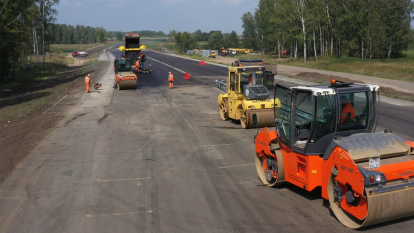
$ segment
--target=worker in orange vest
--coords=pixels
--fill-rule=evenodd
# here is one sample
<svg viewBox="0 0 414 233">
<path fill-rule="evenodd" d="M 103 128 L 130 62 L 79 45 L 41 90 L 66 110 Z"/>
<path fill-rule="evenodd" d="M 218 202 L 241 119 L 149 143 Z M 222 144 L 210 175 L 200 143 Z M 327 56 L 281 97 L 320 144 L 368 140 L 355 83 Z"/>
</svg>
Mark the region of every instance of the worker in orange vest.
<svg viewBox="0 0 414 233">
<path fill-rule="evenodd" d="M 249 85 L 253 85 L 253 78 L 251 74 L 249 77 Z"/>
<path fill-rule="evenodd" d="M 169 86 L 171 88 L 175 87 L 173 85 L 174 77 L 173 79 L 173 75 L 170 71 L 169 74 L 168 78 Z"/>
<path fill-rule="evenodd" d="M 349 103 L 347 97 L 343 95 L 340 98 L 341 107 L 340 122 L 342 125 L 346 120 L 350 120 L 354 118 L 355 116 L 355 111 L 351 103 Z"/>
<path fill-rule="evenodd" d="M 136 68 L 135 70 L 138 71 L 140 70 L 140 59 L 138 59 L 135 64 Z"/>
<path fill-rule="evenodd" d="M 86 91 L 88 93 L 90 93 L 90 74 L 89 74 L 85 77 Z"/>
</svg>

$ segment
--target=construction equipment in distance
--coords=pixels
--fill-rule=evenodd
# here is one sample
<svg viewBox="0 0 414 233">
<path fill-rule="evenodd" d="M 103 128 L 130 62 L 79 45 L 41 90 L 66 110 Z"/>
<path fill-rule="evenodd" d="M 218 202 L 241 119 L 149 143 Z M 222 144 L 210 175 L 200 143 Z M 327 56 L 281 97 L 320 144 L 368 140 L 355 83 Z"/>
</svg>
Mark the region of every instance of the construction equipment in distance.
<svg viewBox="0 0 414 233">
<path fill-rule="evenodd" d="M 276 104 L 281 104 L 281 108 L 275 108 L 275 114 L 276 130 L 265 128 L 261 130 L 255 138 L 255 160 L 257 172 L 261 181 L 268 186 L 274 186 L 287 182 L 309 191 L 321 186 L 323 199 L 329 200 L 331 209 L 337 218 L 343 225 L 354 229 L 414 215 L 414 146 L 414 142 L 407 141 L 393 134 L 390 129 L 380 133 L 375 133 L 378 117 L 379 94 L 377 85 L 346 83 L 332 80 L 330 85 L 318 85 L 291 87 L 291 88 L 276 85 L 274 99 Z M 348 109 L 349 113 L 344 113 L 341 108 Z M 253 115 L 254 120 L 258 117 Z"/>
<path fill-rule="evenodd" d="M 227 82 L 226 83 L 216 81 L 219 88 L 226 93 L 223 94 L 219 94 L 218 99 L 220 114 L 222 120 L 230 120 L 228 119 L 240 120 L 242 128 L 250 128 L 253 126 L 252 115 L 255 114 L 257 118 L 258 124 L 261 127 L 274 125 L 273 113 L 275 108 L 279 108 L 280 104 L 272 99 L 269 99 L 269 93 L 267 89 L 263 84 L 267 82 L 266 71 L 264 66 L 251 66 L 247 67 L 229 67 Z"/>
<path fill-rule="evenodd" d="M 115 75 L 116 85 L 118 90 L 129 89 L 136 89 L 137 82 L 137 78 L 136 74 L 132 71 L 130 59 L 115 59 L 114 61 Z"/>
<path fill-rule="evenodd" d="M 209 58 L 216 58 L 216 52 L 213 50 L 211 51 L 210 52 Z"/>
<path fill-rule="evenodd" d="M 141 54 L 141 50 L 140 35 L 139 33 L 125 33 L 125 46 L 124 44 L 125 50 L 125 58 L 129 59 L 131 62 L 131 64 L 135 64 L 135 63 L 139 58 Z"/>
<path fill-rule="evenodd" d="M 237 60 L 232 63 L 232 66 L 236 67 L 251 66 L 265 66 L 266 74 L 266 78 L 267 82 L 263 84 L 265 85 L 268 90 L 273 90 L 274 86 L 273 84 L 274 80 L 274 76 L 277 75 L 277 64 L 266 63 L 262 61 L 264 60 L 258 59 L 239 59 L 241 60 Z"/>
</svg>

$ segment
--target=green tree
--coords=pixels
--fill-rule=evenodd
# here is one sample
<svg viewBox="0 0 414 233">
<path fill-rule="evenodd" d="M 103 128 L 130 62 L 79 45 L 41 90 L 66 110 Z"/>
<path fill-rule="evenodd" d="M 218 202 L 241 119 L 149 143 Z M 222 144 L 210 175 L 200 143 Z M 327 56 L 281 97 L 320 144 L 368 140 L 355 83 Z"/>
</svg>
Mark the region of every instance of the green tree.
<svg viewBox="0 0 414 233">
<path fill-rule="evenodd" d="M 199 41 L 203 41 L 203 34 L 201 30 L 200 29 L 198 30 L 194 33 L 194 36 L 195 40 Z"/>
<path fill-rule="evenodd" d="M 211 34 L 209 39 L 208 42 L 211 50 L 212 49 L 216 49 L 220 48 L 223 38 L 221 31 L 216 31 Z"/>
<path fill-rule="evenodd" d="M 124 37 L 123 33 L 119 32 L 117 32 L 116 35 L 117 40 L 123 40 Z"/>
<path fill-rule="evenodd" d="M 244 13 L 241 19 L 242 19 L 242 26 L 244 30 L 242 35 L 243 37 L 242 43 L 245 48 L 257 49 L 258 48 L 257 43 L 258 36 L 257 35 L 257 28 L 254 16 L 249 12 L 245 13 Z"/>
<path fill-rule="evenodd" d="M 96 41 L 98 41 L 100 43 L 105 43 L 106 41 L 106 30 L 102 27 L 100 28 L 95 31 L 95 35 Z"/>
</svg>

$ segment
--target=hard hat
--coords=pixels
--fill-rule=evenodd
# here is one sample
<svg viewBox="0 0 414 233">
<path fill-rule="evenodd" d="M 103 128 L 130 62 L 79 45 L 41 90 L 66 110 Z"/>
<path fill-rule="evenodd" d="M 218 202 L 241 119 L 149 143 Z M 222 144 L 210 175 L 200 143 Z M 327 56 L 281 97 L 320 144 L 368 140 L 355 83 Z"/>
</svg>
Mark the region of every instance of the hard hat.
<svg viewBox="0 0 414 233">
<path fill-rule="evenodd" d="M 171 73 L 170 71 L 169 73 Z"/>
<path fill-rule="evenodd" d="M 89 77 L 90 77 L 90 74 L 86 75 Z"/>
</svg>

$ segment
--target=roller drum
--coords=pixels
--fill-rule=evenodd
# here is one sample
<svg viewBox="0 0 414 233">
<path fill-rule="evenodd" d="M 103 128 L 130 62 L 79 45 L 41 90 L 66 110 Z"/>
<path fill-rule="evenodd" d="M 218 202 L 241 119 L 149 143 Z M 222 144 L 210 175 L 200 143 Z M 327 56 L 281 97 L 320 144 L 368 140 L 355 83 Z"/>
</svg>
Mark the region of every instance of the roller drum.
<svg viewBox="0 0 414 233">
<path fill-rule="evenodd" d="M 244 128 L 250 128 L 254 127 L 253 122 L 253 114 L 256 114 L 257 118 L 257 127 L 267 127 L 274 126 L 274 114 L 273 109 L 263 109 L 259 110 L 249 110 L 245 111 L 245 119 L 243 123 L 247 126 Z"/>
<path fill-rule="evenodd" d="M 265 161 L 262 161 L 267 158 L 264 156 L 260 157 L 259 155 L 256 155 L 255 159 L 255 163 L 259 179 L 265 185 L 271 187 L 280 185 L 285 183 L 285 179 L 284 162 L 282 154 L 280 151 L 281 150 L 277 150 L 275 151 L 278 170 L 277 174 L 277 178 L 272 181 L 274 182 L 268 182 L 266 178 L 264 165 Z"/>
<path fill-rule="evenodd" d="M 329 193 L 329 200 L 332 210 L 339 221 L 344 225 L 350 228 L 355 229 L 381 223 L 403 218 L 409 217 L 414 215 L 414 205 L 412 204 L 414 201 L 414 187 L 405 186 L 406 182 L 400 181 L 389 182 L 383 188 L 400 186 L 400 189 L 376 194 L 369 194 L 374 190 L 379 190 L 381 189 L 367 188 L 364 190 L 367 201 L 367 206 L 368 210 L 367 217 L 363 220 L 359 220 L 346 212 L 334 201 L 333 192 L 333 178 L 331 177 L 328 187 Z"/>
<path fill-rule="evenodd" d="M 119 84 L 120 89 L 136 89 L 137 81 L 138 80 L 122 80 L 124 81 L 120 81 Z"/>
</svg>

